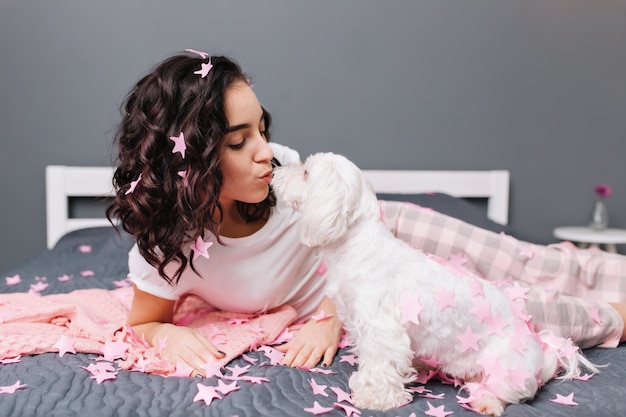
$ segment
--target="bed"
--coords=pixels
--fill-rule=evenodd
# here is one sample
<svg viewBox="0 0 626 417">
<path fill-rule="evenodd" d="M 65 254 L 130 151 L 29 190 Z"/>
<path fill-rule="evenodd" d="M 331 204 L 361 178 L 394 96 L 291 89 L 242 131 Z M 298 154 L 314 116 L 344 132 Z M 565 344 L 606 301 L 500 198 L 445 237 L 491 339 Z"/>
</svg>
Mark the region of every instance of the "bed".
<svg viewBox="0 0 626 417">
<path fill-rule="evenodd" d="M 352 409 L 344 396 L 348 390 L 348 376 L 357 368 L 347 348 L 341 348 L 332 365 L 325 369 L 307 370 L 268 365 L 268 358 L 263 350 L 252 351 L 231 361 L 224 370 L 224 375 L 245 374 L 251 378 L 238 383 L 235 391 L 223 390 L 219 399 L 202 394 L 207 387 L 225 387 L 231 380 L 215 377 L 206 378 L 172 377 L 115 369 L 110 379 L 96 380 L 87 369 L 98 362 L 100 355 L 93 353 L 73 353 L 50 352 L 4 361 L 0 368 L 0 416 L 260 416 L 285 417 L 321 415 L 334 416 L 472 416 L 476 414 L 461 407 L 457 401 L 458 388 L 435 380 L 417 386 L 413 402 L 399 409 L 382 412 Z M 111 168 L 50 166 L 46 169 L 47 249 L 0 275 L 0 306 L 6 294 L 21 294 L 36 289 L 40 295 L 69 293 L 75 290 L 98 288 L 113 291 L 128 285 L 126 258 L 132 242 L 128 235 L 118 233 L 101 217 L 72 217 L 72 200 L 90 198 L 105 198 L 111 194 Z M 492 230 L 531 240 L 508 225 L 509 175 L 508 171 L 365 171 L 380 197 L 409 200 Z M 620 347 L 615 349 L 589 349 L 584 352 L 592 362 L 608 365 L 600 373 L 587 381 L 549 382 L 530 403 L 508 406 L 504 416 L 622 416 L 625 410 L 626 348 Z M 567 399 L 572 392 L 577 405 L 567 405 L 554 399 Z"/>
</svg>

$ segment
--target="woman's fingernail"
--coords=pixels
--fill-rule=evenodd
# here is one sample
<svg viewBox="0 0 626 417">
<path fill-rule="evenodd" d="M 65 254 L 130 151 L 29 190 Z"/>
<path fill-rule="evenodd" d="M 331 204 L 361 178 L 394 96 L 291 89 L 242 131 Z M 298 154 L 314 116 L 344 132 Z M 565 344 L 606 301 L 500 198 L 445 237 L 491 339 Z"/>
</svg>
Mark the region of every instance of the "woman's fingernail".
<svg viewBox="0 0 626 417">
<path fill-rule="evenodd" d="M 222 351 L 218 350 L 218 354 L 219 352 L 222 356 L 226 356 L 226 353 Z"/>
</svg>

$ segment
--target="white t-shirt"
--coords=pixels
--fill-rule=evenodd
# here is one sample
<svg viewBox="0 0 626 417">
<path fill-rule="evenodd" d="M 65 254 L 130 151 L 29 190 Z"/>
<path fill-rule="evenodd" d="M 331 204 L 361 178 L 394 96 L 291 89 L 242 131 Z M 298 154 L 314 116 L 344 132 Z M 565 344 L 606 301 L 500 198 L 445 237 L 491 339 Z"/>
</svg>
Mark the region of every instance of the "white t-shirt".
<svg viewBox="0 0 626 417">
<path fill-rule="evenodd" d="M 140 254 L 136 244 L 129 253 L 129 278 L 140 290 L 162 298 L 174 300 L 188 293 L 197 295 L 216 308 L 227 311 L 249 313 L 261 313 L 287 303 L 298 311 L 298 319 L 305 319 L 314 313 L 322 300 L 324 283 L 322 276 L 317 273 L 321 263 L 321 253 L 303 245 L 300 241 L 298 228 L 296 224 L 299 214 L 287 206 L 279 197 L 277 204 L 272 209 L 268 220 L 264 226 L 252 235 L 240 238 L 220 237 L 225 245 L 220 245 L 214 236 L 207 234 L 203 240 L 214 242 L 208 249 L 209 259 L 199 255 L 193 262 L 198 275 L 188 266 L 181 275 L 178 284 L 170 285 L 158 274 L 158 270 L 150 265 Z M 284 146 L 271 143 L 275 156 L 282 164 L 299 163 L 300 159 L 298 152 Z M 170 264 L 165 269 L 169 276 L 173 275 L 178 264 Z"/>
</svg>

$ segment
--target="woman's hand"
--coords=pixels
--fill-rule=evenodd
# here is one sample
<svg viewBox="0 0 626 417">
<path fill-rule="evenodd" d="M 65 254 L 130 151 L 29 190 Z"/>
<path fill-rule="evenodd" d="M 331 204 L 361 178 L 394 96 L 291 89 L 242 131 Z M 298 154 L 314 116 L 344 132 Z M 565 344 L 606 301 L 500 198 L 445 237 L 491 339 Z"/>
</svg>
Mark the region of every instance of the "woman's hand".
<svg viewBox="0 0 626 417">
<path fill-rule="evenodd" d="M 205 375 L 204 365 L 213 357 L 217 359 L 223 358 L 225 354 L 218 351 L 216 347 L 200 334 L 194 330 L 186 327 L 171 324 L 175 301 L 161 298 L 142 291 L 133 285 L 133 299 L 129 313 L 128 324 L 132 326 L 135 333 L 141 337 L 143 335 L 146 341 L 152 346 L 158 349 L 162 349 L 160 354 L 161 358 L 170 362 L 174 365 L 178 364 L 193 368 L 193 374 Z"/>
<path fill-rule="evenodd" d="M 211 359 L 216 360 L 223 358 L 225 354 L 221 352 L 210 342 L 203 336 L 191 328 L 176 325 L 169 323 L 147 323 L 149 324 L 135 326 L 135 331 L 140 331 L 143 326 L 151 326 L 151 340 L 148 340 L 151 345 L 161 350 L 160 355 L 161 358 L 175 364 L 193 368 L 192 376 L 196 374 L 206 376 L 205 366 Z"/>
<path fill-rule="evenodd" d="M 321 359 L 323 367 L 331 364 L 337 351 L 342 331 L 342 322 L 337 318 L 335 308 L 330 299 L 325 298 L 320 305 L 317 311 L 332 315 L 330 317 L 320 320 L 311 319 L 303 325 L 294 338 L 290 341 L 275 348 L 285 354 L 282 364 L 295 367 L 300 367 L 313 368 L 317 366 Z"/>
</svg>

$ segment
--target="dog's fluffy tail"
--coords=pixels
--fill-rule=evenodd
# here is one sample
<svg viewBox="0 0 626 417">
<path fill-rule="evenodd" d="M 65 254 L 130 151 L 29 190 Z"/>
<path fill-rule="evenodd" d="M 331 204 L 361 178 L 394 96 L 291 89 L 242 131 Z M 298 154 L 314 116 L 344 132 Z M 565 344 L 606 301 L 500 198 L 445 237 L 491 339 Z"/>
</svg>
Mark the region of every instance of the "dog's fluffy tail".
<svg viewBox="0 0 626 417">
<path fill-rule="evenodd" d="M 571 339 L 562 338 L 547 330 L 544 330 L 538 333 L 542 345 L 544 362 L 540 376 L 539 375 L 541 385 L 545 384 L 551 379 L 556 377 L 566 380 L 581 376 L 584 371 L 592 373 L 599 373 L 598 367 L 592 363 L 583 355 L 578 347 L 574 345 Z"/>
</svg>

